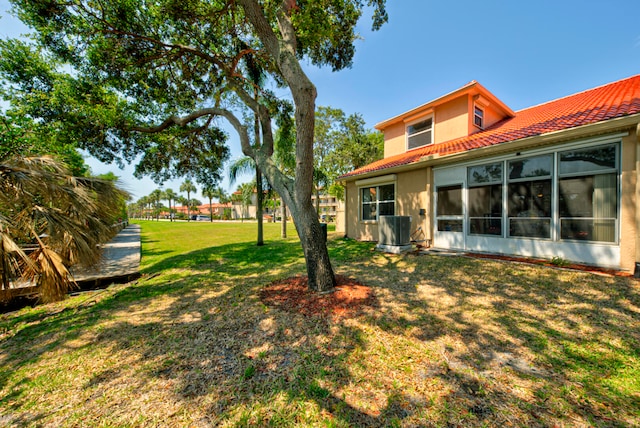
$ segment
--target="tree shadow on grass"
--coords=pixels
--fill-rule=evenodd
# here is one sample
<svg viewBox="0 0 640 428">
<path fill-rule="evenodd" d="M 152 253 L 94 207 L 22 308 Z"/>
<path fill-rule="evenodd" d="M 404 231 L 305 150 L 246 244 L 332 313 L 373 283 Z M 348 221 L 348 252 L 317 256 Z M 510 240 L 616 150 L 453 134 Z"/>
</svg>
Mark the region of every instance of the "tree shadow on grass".
<svg viewBox="0 0 640 428">
<path fill-rule="evenodd" d="M 399 256 L 377 255 L 372 261 L 380 270 L 358 269 L 360 279 L 378 288 L 388 299 L 382 299 L 381 310 L 369 319 L 370 324 L 394 335 L 406 335 L 426 344 L 440 355 L 441 364 L 430 367 L 426 372 L 449 381 L 455 391 L 464 391 L 469 379 L 484 385 L 482 395 L 475 394 L 467 407 L 469 413 L 491 414 L 493 423 L 499 423 L 499 414 L 478 410 L 485 408 L 502 408 L 502 416 L 518 408 L 522 424 L 568 424 L 625 425 L 637 420 L 640 409 L 639 383 L 637 377 L 640 373 L 640 310 L 640 290 L 636 281 L 630 278 L 608 277 L 528 265 L 455 257 L 405 255 Z M 505 387 L 502 378 L 510 379 L 517 388 Z M 381 269 L 389 273 L 384 276 L 379 275 Z M 509 402 L 510 409 L 499 404 Z M 448 400 L 457 400 L 454 393 Z M 461 378 L 470 378 L 461 383 Z"/>
<path fill-rule="evenodd" d="M 147 277 L 132 285 L 112 290 L 90 305 L 81 305 L 38 319 L 38 314 L 24 315 L 10 330 L 16 333 L 0 342 L 0 387 L 7 394 L 0 399 L 3 415 L 10 412 L 16 424 L 50 423 L 57 413 L 70 419 L 65 423 L 119 425 L 130 423 L 126 415 L 139 414 L 138 425 L 312 425 L 321 422 L 336 426 L 447 425 L 533 425 L 572 424 L 563 414 L 577 416 L 594 425 L 624 425 L 638 407 L 637 398 L 608 390 L 612 385 L 594 380 L 579 386 L 577 375 L 591 371 L 600 377 L 605 366 L 615 378 L 620 363 L 638 361 L 637 323 L 638 291 L 622 279 L 595 279 L 585 274 L 567 278 L 552 270 L 460 258 L 400 257 L 371 253 L 370 244 L 329 242 L 337 270 L 375 287 L 381 306 L 351 321 L 313 318 L 265 307 L 257 296 L 263 284 L 305 271 L 298 242 L 269 243 L 266 247 L 242 244 L 213 247 L 173 257 L 144 269 Z M 64 397 L 56 397 L 72 410 L 61 410 L 50 403 L 37 413 L 29 413 L 35 399 L 29 390 L 45 391 L 43 375 L 70 381 L 73 393 L 63 388 Z M 73 376 L 42 368 L 76 358 Z M 585 355 L 585 341 L 613 353 L 608 360 L 602 352 Z M 606 410 L 623 409 L 618 416 Z"/>
</svg>

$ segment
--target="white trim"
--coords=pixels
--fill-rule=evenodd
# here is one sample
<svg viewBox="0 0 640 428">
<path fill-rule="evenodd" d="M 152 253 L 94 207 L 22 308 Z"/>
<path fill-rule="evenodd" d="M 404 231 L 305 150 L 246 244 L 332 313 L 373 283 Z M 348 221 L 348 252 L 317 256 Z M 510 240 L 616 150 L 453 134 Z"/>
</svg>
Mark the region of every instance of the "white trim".
<svg viewBox="0 0 640 428">
<path fill-rule="evenodd" d="M 431 113 L 423 115 L 411 120 L 405 121 L 405 152 L 420 148 L 434 144 L 435 120 L 435 115 L 433 111 Z M 409 146 L 409 140 L 410 136 L 408 132 L 408 127 L 421 122 L 431 119 L 431 127 L 428 131 L 424 130 L 411 135 L 419 135 L 430 131 L 430 142 L 422 145 L 411 148 Z"/>
<path fill-rule="evenodd" d="M 366 179 L 358 180 L 355 183 L 357 187 L 361 187 L 380 184 L 394 182 L 398 179 L 396 174 L 389 174 L 387 175 L 374 177 Z"/>
<path fill-rule="evenodd" d="M 542 154 L 557 151 L 557 152 L 575 149 L 581 149 L 588 148 L 591 146 L 603 145 L 607 143 L 619 143 L 623 137 L 629 136 L 629 132 L 621 132 L 619 133 L 606 135 L 598 137 L 586 138 L 578 140 L 573 140 L 565 144 L 560 143 L 536 149 L 519 152 L 521 156 L 525 156 L 533 155 L 538 153 Z"/>
<path fill-rule="evenodd" d="M 361 181 L 368 182 L 357 187 L 358 197 L 358 220 L 360 223 L 377 224 L 379 216 L 379 203 L 382 202 L 391 202 L 387 200 L 381 201 L 376 199 L 376 219 L 363 219 L 362 217 L 363 205 L 364 203 L 362 199 L 362 189 L 367 188 L 385 186 L 390 185 L 394 185 L 394 197 L 393 201 L 394 205 L 394 216 L 397 208 L 397 181 L 395 181 L 395 175 L 388 176 L 378 177 L 379 179 L 383 179 L 387 177 L 393 176 L 394 180 L 393 181 L 385 180 L 378 182 L 370 183 L 375 179 L 363 180 Z M 375 196 L 378 197 L 378 192 Z"/>
<path fill-rule="evenodd" d="M 476 102 L 474 102 L 473 109 L 473 125 L 478 128 L 480 129 L 484 129 L 485 127 L 485 114 L 486 110 L 485 107 L 476 100 Z M 476 117 L 480 118 L 481 125 L 476 124 Z M 481 115 L 476 115 L 476 110 L 479 110 L 481 113 Z"/>
<path fill-rule="evenodd" d="M 556 144 L 521 152 L 513 151 L 507 154 L 437 167 L 433 167 L 434 176 L 433 185 L 433 227 L 434 245 L 443 248 L 457 248 L 461 243 L 454 241 L 455 236 L 447 237 L 437 231 L 437 188 L 463 182 L 463 201 L 464 235 L 462 241 L 464 250 L 480 252 L 492 252 L 502 254 L 521 255 L 527 257 L 560 257 L 579 262 L 608 267 L 620 267 L 621 251 L 620 242 L 622 207 L 622 139 L 630 133 L 622 132 L 603 136 L 571 141 L 564 144 Z M 616 234 L 614 242 L 585 241 L 561 239 L 560 230 L 558 183 L 560 179 L 559 170 L 559 155 L 565 151 L 595 147 L 608 145 L 616 145 L 617 201 Z M 550 238 L 542 238 L 509 236 L 509 218 L 507 214 L 508 194 L 509 183 L 514 182 L 508 179 L 508 162 L 524 158 L 534 157 L 552 154 L 552 167 L 553 173 L 551 177 L 536 177 L 536 179 L 551 180 L 552 214 L 550 225 L 551 231 Z M 469 235 L 468 200 L 469 187 L 467 173 L 469 167 L 498 163 L 503 163 L 503 230 L 501 236 L 479 235 Z M 605 175 L 615 171 L 603 171 Z"/>
</svg>

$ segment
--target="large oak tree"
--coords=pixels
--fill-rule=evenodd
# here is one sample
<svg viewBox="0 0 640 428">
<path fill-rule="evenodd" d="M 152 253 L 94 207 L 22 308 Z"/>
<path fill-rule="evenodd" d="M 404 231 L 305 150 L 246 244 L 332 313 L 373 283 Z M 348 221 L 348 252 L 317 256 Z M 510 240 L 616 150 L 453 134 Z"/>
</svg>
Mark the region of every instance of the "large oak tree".
<svg viewBox="0 0 640 428">
<path fill-rule="evenodd" d="M 374 29 L 378 29 L 387 19 L 384 0 L 117 0 L 11 0 L 20 19 L 36 30 L 37 41 L 60 60 L 70 64 L 78 81 L 102 88 L 109 96 L 100 97 L 103 92 L 92 90 L 88 103 L 103 103 L 111 107 L 110 113 L 88 118 L 93 125 L 87 130 L 94 135 L 81 141 L 91 153 L 103 160 L 123 159 L 129 161 L 142 153 L 149 154 L 138 166 L 139 171 L 153 173 L 168 165 L 174 140 L 191 139 L 189 147 L 197 153 L 200 145 L 210 141 L 210 151 L 221 142 L 216 118 L 225 118 L 238 133 L 244 154 L 254 159 L 258 167 L 289 207 L 300 238 L 306 261 L 310 288 L 326 291 L 334 286 L 335 279 L 311 197 L 313 186 L 313 147 L 316 89 L 299 62 L 305 58 L 313 64 L 339 70 L 350 66 L 355 50 L 356 24 L 366 6 L 372 7 Z M 282 103 L 270 91 L 257 87 L 249 72 L 259 68 L 270 80 L 288 88 L 295 107 L 296 145 L 294 178 L 287 177 L 274 163 L 272 121 Z M 238 102 L 254 112 L 260 124 L 263 141 L 251 143 L 251 131 L 236 115 Z"/>
</svg>

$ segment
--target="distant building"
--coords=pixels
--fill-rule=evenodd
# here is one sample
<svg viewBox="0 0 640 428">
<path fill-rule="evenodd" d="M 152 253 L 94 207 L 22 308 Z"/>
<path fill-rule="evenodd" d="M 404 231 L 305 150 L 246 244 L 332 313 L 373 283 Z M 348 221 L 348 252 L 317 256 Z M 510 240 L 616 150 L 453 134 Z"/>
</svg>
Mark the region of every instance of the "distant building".
<svg viewBox="0 0 640 428">
<path fill-rule="evenodd" d="M 188 211 L 190 215 L 202 215 L 218 217 L 223 217 L 225 208 L 226 209 L 232 210 L 232 204 L 230 203 L 223 204 L 219 203 L 212 203 L 211 206 L 207 203 L 206 204 L 202 204 L 196 207 L 192 207 L 187 210 L 187 206 L 173 206 L 172 208 L 176 214 L 182 214 L 186 216 Z M 160 216 L 165 218 L 169 218 L 169 214 L 168 211 L 165 211 L 160 214 Z"/>
</svg>

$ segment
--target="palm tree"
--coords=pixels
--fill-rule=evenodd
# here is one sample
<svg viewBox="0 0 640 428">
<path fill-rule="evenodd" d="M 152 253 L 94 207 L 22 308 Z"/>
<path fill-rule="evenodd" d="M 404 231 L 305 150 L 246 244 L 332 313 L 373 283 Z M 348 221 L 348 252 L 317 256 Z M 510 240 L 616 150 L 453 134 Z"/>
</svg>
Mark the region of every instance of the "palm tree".
<svg viewBox="0 0 640 428">
<path fill-rule="evenodd" d="M 213 216 L 212 201 L 218 194 L 217 188 L 212 186 L 208 186 L 204 188 L 203 187 L 202 193 L 203 197 L 209 198 L 209 202 L 210 222 L 214 221 L 213 220 Z"/>
<path fill-rule="evenodd" d="M 231 199 L 229 195 L 220 187 L 216 187 L 215 189 L 215 193 L 214 198 L 215 196 L 218 200 L 220 204 L 225 204 L 231 201 Z M 222 215 L 223 219 L 228 212 L 228 208 L 224 208 L 221 217 Z"/>
<path fill-rule="evenodd" d="M 181 185 L 180 188 L 180 192 L 186 192 L 187 194 L 187 219 L 189 222 L 191 217 L 190 214 L 190 196 L 191 192 L 196 192 L 197 190 L 196 186 L 192 183 L 190 179 L 186 179 Z"/>
<path fill-rule="evenodd" d="M 293 177 L 295 166 L 295 150 L 296 132 L 293 119 L 291 113 L 285 108 L 282 113 L 277 116 L 277 124 L 278 128 L 274 142 L 274 152 L 273 159 L 280 169 L 287 175 Z M 287 238 L 287 206 L 284 198 L 281 197 L 281 238 Z"/>
<path fill-rule="evenodd" d="M 239 174 L 250 172 L 254 170 L 256 171 L 256 178 L 254 181 L 257 191 L 256 217 L 258 226 L 257 239 L 257 245 L 260 246 L 264 245 L 263 232 L 263 223 L 262 206 L 263 200 L 261 175 L 259 171 L 256 167 L 255 161 L 251 158 L 246 156 L 238 159 L 230 165 L 229 174 L 230 183 L 234 184 Z"/>
<path fill-rule="evenodd" d="M 234 195 L 235 200 L 241 203 L 242 210 L 241 217 L 242 222 L 248 215 L 248 208 L 251 204 L 255 183 L 251 182 L 249 183 L 244 183 L 238 186 L 237 192 Z"/>
<path fill-rule="evenodd" d="M 171 188 L 167 189 L 163 192 L 163 198 L 168 201 L 169 213 L 169 215 L 170 221 L 174 221 L 173 220 L 172 201 L 175 201 L 176 197 L 178 196 Z"/>
<path fill-rule="evenodd" d="M 147 215 L 147 207 L 149 203 L 149 197 L 147 196 L 142 196 L 138 201 L 141 207 L 141 217 L 145 219 L 146 219 Z"/>
<path fill-rule="evenodd" d="M 120 213 L 128 193 L 118 189 L 113 181 L 71 176 L 65 166 L 52 157 L 44 156 L 34 158 L 16 157 L 0 160 L 0 270 L 2 297 L 9 297 L 12 281 L 19 280 L 36 283 L 41 301 L 48 302 L 63 299 L 68 291 L 75 283 L 69 269 L 74 265 L 93 266 L 101 259 L 99 245 L 114 236 L 115 230 L 111 227 Z"/>
<path fill-rule="evenodd" d="M 159 189 L 154 189 L 149 196 L 150 200 L 152 201 L 153 209 L 152 213 L 155 214 L 156 220 L 157 221 L 159 221 L 159 215 L 161 210 L 161 206 L 160 202 L 163 197 L 163 192 Z"/>
</svg>

